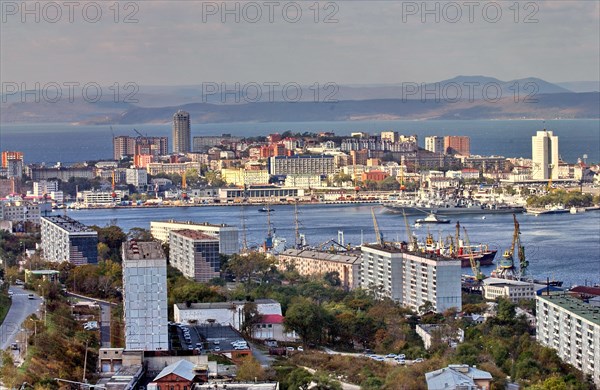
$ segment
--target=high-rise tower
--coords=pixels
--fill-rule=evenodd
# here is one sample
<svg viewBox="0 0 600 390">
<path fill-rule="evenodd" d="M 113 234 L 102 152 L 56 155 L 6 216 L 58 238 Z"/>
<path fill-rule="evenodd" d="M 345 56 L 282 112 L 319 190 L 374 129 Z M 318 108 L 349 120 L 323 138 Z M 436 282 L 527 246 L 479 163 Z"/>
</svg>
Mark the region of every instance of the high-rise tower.
<svg viewBox="0 0 600 390">
<path fill-rule="evenodd" d="M 537 135 L 532 137 L 532 160 L 533 164 L 532 169 L 532 178 L 535 180 L 543 180 L 558 179 L 559 175 L 559 164 L 558 141 L 558 137 L 553 135 L 552 131 L 543 130 L 537 132 Z"/>
<path fill-rule="evenodd" d="M 190 117 L 189 113 L 181 110 L 178 110 L 173 117 L 173 129 L 172 133 L 173 137 L 173 153 L 187 153 L 191 151 L 191 138 Z"/>
</svg>

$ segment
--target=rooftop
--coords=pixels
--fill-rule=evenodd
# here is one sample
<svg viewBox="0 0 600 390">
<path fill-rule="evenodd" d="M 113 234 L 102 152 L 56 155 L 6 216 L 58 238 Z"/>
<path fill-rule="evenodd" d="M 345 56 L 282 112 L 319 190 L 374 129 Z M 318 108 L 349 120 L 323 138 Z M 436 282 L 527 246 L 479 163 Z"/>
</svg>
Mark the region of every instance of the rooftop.
<svg viewBox="0 0 600 390">
<path fill-rule="evenodd" d="M 433 371 L 425 374 L 428 388 L 430 390 L 437 390 L 463 388 L 459 386 L 465 386 L 465 388 L 474 388 L 475 385 L 474 380 L 492 380 L 492 377 L 490 373 L 467 365 L 449 365 L 448 367 Z"/>
<path fill-rule="evenodd" d="M 301 258 L 307 258 L 325 261 L 337 262 L 338 263 L 353 264 L 361 262 L 360 254 L 352 255 L 335 253 L 327 252 L 323 252 L 311 250 L 293 249 L 288 249 L 283 252 L 279 255 L 300 257 Z"/>
<path fill-rule="evenodd" d="M 551 302 L 551 303 L 560 307 L 573 314 L 581 317 L 597 325 L 600 325 L 600 308 L 573 297 L 561 293 L 559 294 L 541 295 L 537 297 L 539 300 Z"/>
<path fill-rule="evenodd" d="M 533 283 L 529 282 L 513 280 L 507 279 L 490 277 L 485 279 L 484 278 L 483 282 L 485 285 L 504 286 L 533 286 Z"/>
<path fill-rule="evenodd" d="M 170 232 L 173 233 L 195 240 L 209 241 L 213 241 L 218 242 L 219 240 L 218 238 L 207 234 L 205 234 L 199 231 L 187 229 L 183 229 L 179 230 L 174 230 Z"/>
<path fill-rule="evenodd" d="M 248 301 L 243 301 L 238 301 L 221 302 L 203 303 L 192 303 L 189 307 L 184 303 L 175 303 L 179 310 L 186 310 L 209 309 L 230 309 L 234 305 L 243 305 Z M 251 302 L 258 304 L 278 304 L 277 300 L 269 299 L 257 299 Z"/>
<path fill-rule="evenodd" d="M 154 382 L 170 374 L 176 375 L 189 381 L 192 381 L 197 374 L 193 371 L 197 368 L 195 364 L 189 361 L 183 359 L 176 362 L 165 367 L 154 379 Z"/>
<path fill-rule="evenodd" d="M 164 252 L 160 243 L 152 241 L 146 242 L 139 242 L 132 240 L 133 241 L 124 242 L 123 244 L 124 254 L 123 259 L 124 261 L 129 260 L 154 259 L 166 259 Z"/>
<path fill-rule="evenodd" d="M 267 315 L 262 315 L 261 318 L 260 322 L 266 324 L 281 324 L 284 322 L 284 318 L 282 315 L 276 314 L 265 314 Z"/>
<path fill-rule="evenodd" d="M 169 219 L 171 220 L 161 221 L 152 221 L 151 224 L 156 223 L 164 223 L 177 224 L 181 224 L 193 226 L 200 226 L 219 227 L 231 227 L 233 226 L 222 223 L 224 224 L 213 224 L 206 222 L 183 221 L 177 221 L 173 219 Z"/>
<path fill-rule="evenodd" d="M 575 286 L 569 290 L 569 293 L 581 294 L 582 295 L 600 296 L 600 288 L 598 287 L 582 286 Z"/>
<path fill-rule="evenodd" d="M 87 226 L 67 216 L 63 215 L 57 216 L 46 216 L 42 217 L 42 220 L 45 220 L 57 226 L 70 233 L 95 233 L 97 236 L 97 232 L 93 230 Z"/>
</svg>

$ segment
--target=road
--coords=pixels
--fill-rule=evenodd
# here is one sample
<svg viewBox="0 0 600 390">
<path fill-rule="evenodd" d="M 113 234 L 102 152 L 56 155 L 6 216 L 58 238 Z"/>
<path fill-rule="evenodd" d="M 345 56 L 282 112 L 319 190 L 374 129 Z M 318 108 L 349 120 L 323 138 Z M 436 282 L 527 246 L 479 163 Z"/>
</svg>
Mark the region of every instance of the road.
<svg viewBox="0 0 600 390">
<path fill-rule="evenodd" d="M 23 322 L 29 315 L 39 310 L 42 302 L 41 298 L 33 292 L 35 299 L 29 299 L 28 294 L 32 292 L 19 286 L 10 286 L 9 291 L 13 292 L 12 304 L 8 313 L 4 321 L 0 327 L 0 349 L 4 350 L 10 346 L 15 340 Z"/>
<path fill-rule="evenodd" d="M 106 301 L 70 292 L 67 292 L 67 295 L 73 297 L 78 298 L 84 300 L 95 302 L 100 306 L 101 312 L 100 319 L 99 319 L 101 347 L 107 348 L 111 348 L 110 331 L 111 306 L 116 304 Z"/>
</svg>

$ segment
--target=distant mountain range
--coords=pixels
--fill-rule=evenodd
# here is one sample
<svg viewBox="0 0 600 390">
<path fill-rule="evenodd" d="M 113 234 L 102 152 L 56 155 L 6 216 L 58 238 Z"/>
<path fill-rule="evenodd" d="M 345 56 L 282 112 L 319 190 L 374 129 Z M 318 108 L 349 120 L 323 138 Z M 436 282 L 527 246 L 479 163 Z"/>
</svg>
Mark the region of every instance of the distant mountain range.
<svg viewBox="0 0 600 390">
<path fill-rule="evenodd" d="M 295 102 L 285 102 L 281 89 L 274 89 L 271 100 L 265 92 L 261 101 L 248 103 L 254 99 L 242 94 L 222 96 L 218 93 L 202 95 L 202 86 L 140 87 L 140 91 L 135 97 L 140 103 L 113 103 L 110 98 L 91 104 L 80 99 L 71 102 L 64 100 L 55 103 L 45 102 L 17 102 L 14 95 L 2 98 L 0 121 L 4 123 L 53 123 L 61 122 L 91 124 L 114 124 L 169 123 L 176 109 L 182 109 L 190 112 L 193 123 L 312 121 L 406 120 L 459 119 L 511 119 L 600 118 L 600 96 L 598 82 L 575 82 L 555 84 L 536 78 L 503 81 L 485 76 L 460 76 L 435 83 L 405 83 L 390 85 L 320 87 L 318 102 L 314 102 L 314 88 L 302 87 L 302 98 Z M 323 101 L 328 94 L 331 101 Z"/>
</svg>

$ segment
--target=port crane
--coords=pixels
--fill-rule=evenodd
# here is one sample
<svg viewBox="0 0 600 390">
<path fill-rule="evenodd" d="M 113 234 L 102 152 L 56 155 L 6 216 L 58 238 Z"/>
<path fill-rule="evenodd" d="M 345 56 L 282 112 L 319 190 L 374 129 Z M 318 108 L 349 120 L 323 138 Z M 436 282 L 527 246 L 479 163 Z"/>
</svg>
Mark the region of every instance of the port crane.
<svg viewBox="0 0 600 390">
<path fill-rule="evenodd" d="M 463 229 L 467 246 L 471 268 L 473 272 L 473 274 L 479 284 L 484 278 L 485 280 L 485 275 L 481 272 L 480 268 L 480 264 L 479 260 L 476 260 L 473 254 L 472 247 L 471 247 L 469 238 L 465 227 L 463 227 Z"/>
<path fill-rule="evenodd" d="M 499 268 L 496 270 L 495 275 L 501 278 L 521 280 L 526 272 L 528 265 L 528 261 L 526 260 L 524 247 L 520 239 L 521 232 L 520 231 L 520 226 L 515 214 L 513 214 L 514 227 L 513 236 L 511 247 L 504 252 L 503 258 L 500 262 Z M 516 269 L 514 259 L 515 249 L 518 250 L 519 270 Z"/>
<path fill-rule="evenodd" d="M 417 251 L 418 249 L 418 244 L 417 239 L 413 234 L 410 228 L 410 223 L 409 225 L 408 219 L 403 209 L 403 216 L 405 224 L 407 235 L 408 242 L 407 243 L 409 246 L 409 250 L 413 251 Z"/>
<path fill-rule="evenodd" d="M 182 185 L 181 183 L 182 191 L 181 197 L 184 202 L 187 198 L 188 197 L 187 192 L 187 185 L 186 174 L 185 170 L 182 174 Z"/>
<path fill-rule="evenodd" d="M 372 206 L 371 211 L 374 227 L 377 243 L 379 245 L 383 248 L 385 248 L 385 242 L 383 237 L 383 233 L 380 231 L 373 207 Z"/>
<path fill-rule="evenodd" d="M 114 204 L 117 196 L 117 195 L 115 191 L 115 186 L 116 188 L 115 181 L 115 171 L 113 168 L 112 175 L 112 182 L 111 187 L 112 191 L 111 193 L 111 197 L 113 201 Z"/>
</svg>

